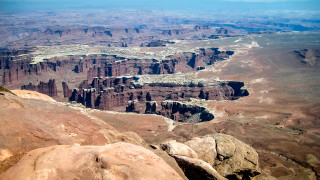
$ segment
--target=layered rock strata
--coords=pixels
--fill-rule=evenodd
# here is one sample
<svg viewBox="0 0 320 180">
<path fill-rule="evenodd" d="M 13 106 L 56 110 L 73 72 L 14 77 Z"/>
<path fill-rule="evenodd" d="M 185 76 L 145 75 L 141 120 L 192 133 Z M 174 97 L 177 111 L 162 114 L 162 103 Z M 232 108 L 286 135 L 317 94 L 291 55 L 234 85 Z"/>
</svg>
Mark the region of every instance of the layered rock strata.
<svg viewBox="0 0 320 180">
<path fill-rule="evenodd" d="M 161 74 L 172 74 L 178 72 L 185 72 L 194 71 L 208 65 L 211 65 L 218 61 L 226 60 L 234 52 L 230 51 L 220 51 L 216 48 L 209 48 L 207 49 L 200 49 L 194 53 L 182 53 L 166 57 L 165 60 L 147 59 L 130 59 L 113 55 L 100 54 L 96 55 L 80 56 L 55 57 L 47 59 L 44 59 L 40 62 L 34 62 L 34 60 L 27 50 L 15 51 L 2 51 L 0 58 L 0 76 L 2 76 L 1 83 L 4 85 L 12 85 L 24 83 L 27 79 L 31 78 L 36 79 L 40 76 L 48 76 L 52 73 L 62 77 L 68 72 L 72 73 L 76 76 L 83 73 L 87 78 L 82 80 L 92 81 L 94 77 L 106 77 L 128 75 Z"/>
<path fill-rule="evenodd" d="M 260 173 L 257 153 L 249 146 L 229 135 L 217 134 L 194 138 L 184 143 L 180 143 L 174 140 L 165 141 L 159 145 L 166 153 L 160 153 L 158 148 L 152 152 L 143 147 L 147 147 L 143 139 L 133 132 L 121 133 L 116 130 L 105 122 L 93 116 L 89 116 L 78 110 L 72 109 L 62 104 L 35 96 L 24 99 L 4 91 L 0 96 L 0 105 L 2 113 L 1 123 L 8 125 L 0 128 L 0 137 L 6 141 L 1 141 L 2 151 L 0 158 L 0 179 L 73 179 L 81 177 L 88 179 L 121 179 L 125 178 L 138 179 L 182 179 L 181 169 L 189 179 L 247 179 Z M 174 158 L 178 167 L 174 165 Z M 23 152 L 27 154 L 18 154 Z M 161 154 L 169 154 L 165 156 Z"/>
<path fill-rule="evenodd" d="M 176 101 L 187 101 L 191 98 L 210 100 L 233 100 L 249 94 L 246 90 L 241 89 L 244 84 L 240 82 L 216 82 L 212 83 L 204 82 L 141 82 L 138 77 L 132 76 L 124 76 L 122 75 L 170 74 L 200 70 L 219 61 L 225 60 L 234 53 L 231 51 L 219 51 L 218 48 L 201 48 L 192 53 L 188 52 L 175 54 L 168 56 L 163 60 L 149 59 L 133 59 L 105 54 L 82 56 L 54 57 L 35 64 L 28 51 L 19 51 L 15 52 L 7 51 L 2 51 L 2 55 L 1 68 L 3 84 L 13 87 L 17 84 L 22 83 L 27 79 L 34 79 L 33 83 L 21 85 L 21 89 L 37 91 L 53 97 L 58 97 L 59 92 L 63 92 L 63 98 L 80 103 L 90 108 L 94 108 L 104 110 L 111 110 L 123 112 L 131 112 L 151 114 L 159 114 L 177 121 L 188 122 L 199 122 L 212 120 L 214 118 L 212 114 L 203 107 L 195 105 L 181 103 Z M 65 82 L 57 86 L 54 79 L 50 79 L 47 83 L 40 80 L 39 85 L 36 77 L 46 77 L 53 74 L 57 77 L 65 75 L 70 70 L 72 74 L 83 79 L 82 83 L 77 84 L 78 88 L 72 90 L 68 87 L 74 87 L 74 84 L 70 85 Z M 147 46 L 154 46 L 158 43 L 163 43 L 168 41 L 158 41 Z"/>
<path fill-rule="evenodd" d="M 244 89 L 240 89 L 245 85 L 241 82 L 215 82 L 211 83 L 205 82 L 198 82 L 197 84 L 192 82 L 178 83 L 174 82 L 170 83 L 163 83 L 159 82 L 151 83 L 141 83 L 138 76 L 124 76 L 124 77 L 108 78 L 96 78 L 89 84 L 87 80 L 80 84 L 78 88 L 73 90 L 69 99 L 69 100 L 81 103 L 87 107 L 105 110 L 110 110 L 151 114 L 159 114 L 177 121 L 188 122 L 199 122 L 212 120 L 213 116 L 206 108 L 191 104 L 180 103 L 176 101 L 187 101 L 191 98 L 194 98 L 208 100 L 234 100 L 240 97 L 248 95 L 248 91 Z M 65 83 L 63 83 L 65 95 L 63 96 L 67 97 L 70 95 L 70 91 Z"/>
<path fill-rule="evenodd" d="M 21 86 L 21 89 L 24 90 L 30 90 L 40 92 L 40 93 L 48 95 L 52 97 L 56 97 L 57 95 L 57 87 L 54 79 L 51 79 L 47 82 L 49 83 L 41 82 L 40 80 L 40 82 L 37 86 L 30 83 L 27 85 L 25 85 Z"/>
<path fill-rule="evenodd" d="M 206 39 L 213 39 L 223 37 L 238 36 L 237 30 L 229 28 L 228 29 L 208 26 L 196 25 L 192 27 L 167 29 L 151 28 L 142 25 L 141 27 L 131 28 L 121 28 L 113 27 L 115 28 L 101 27 L 49 27 L 41 32 L 35 32 L 24 38 L 10 43 L 9 47 L 23 47 L 26 45 L 33 47 L 38 46 L 52 46 L 64 44 L 73 44 L 76 42 L 80 44 L 93 45 L 100 45 L 112 47 L 121 47 L 144 46 L 155 47 L 164 45 L 168 40 L 179 39 L 199 40 Z M 159 39 L 164 41 L 154 41 Z"/>
</svg>

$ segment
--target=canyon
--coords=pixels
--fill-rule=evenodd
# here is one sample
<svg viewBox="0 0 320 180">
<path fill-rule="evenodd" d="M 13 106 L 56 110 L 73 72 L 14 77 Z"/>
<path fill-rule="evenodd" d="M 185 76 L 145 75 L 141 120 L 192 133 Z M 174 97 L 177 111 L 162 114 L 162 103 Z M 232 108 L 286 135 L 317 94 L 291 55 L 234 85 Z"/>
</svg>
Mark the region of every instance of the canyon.
<svg viewBox="0 0 320 180">
<path fill-rule="evenodd" d="M 235 12 L 223 10 L 215 15 L 202 13 L 201 17 L 191 13 L 168 13 L 145 10 L 129 11 L 74 11 L 5 13 L 0 11 L 0 179 L 157 179 L 251 179 L 314 180 L 320 178 L 319 131 L 320 108 L 319 57 L 319 21 L 305 20 L 306 16 L 290 19 L 302 12 L 291 13 L 287 19 L 270 16 L 243 16 L 235 18 Z"/>
<path fill-rule="evenodd" d="M 0 155 L 0 179 L 50 178 L 67 178 L 85 177 L 91 179 L 113 178 L 118 179 L 124 176 L 129 176 L 135 179 L 158 177 L 164 179 L 169 177 L 173 179 L 196 179 L 204 176 L 200 172 L 204 172 L 208 176 L 214 179 L 226 179 L 222 176 L 252 177 L 261 173 L 259 166 L 257 153 L 249 146 L 233 137 L 218 133 L 192 140 L 185 143 L 171 143 L 174 147 L 166 152 L 147 143 L 137 134 L 133 132 L 119 132 L 110 125 L 99 118 L 85 113 L 87 108 L 76 108 L 54 100 L 48 96 L 37 92 L 22 90 L 15 90 L 11 92 L 1 87 L 0 103 L 2 118 L 0 123 L 9 123 L 7 127 L 1 126 L 0 131 L 0 140 L 7 138 L 7 141 L 1 141 L 0 145 L 4 148 Z M 200 156 L 203 152 L 197 147 L 207 146 L 216 153 L 210 155 L 209 161 Z M 240 161 L 242 165 L 229 170 L 228 165 L 235 163 L 232 161 Z M 147 115 L 138 115 L 155 121 L 157 118 Z M 185 153 L 185 148 L 194 152 L 193 157 Z M 200 143 L 208 138 L 212 138 L 211 144 Z M 158 123 L 167 125 L 162 118 L 158 119 Z M 193 170 L 194 174 L 190 175 L 186 168 Z M 231 148 L 236 145 L 237 152 Z M 250 159 L 251 163 L 247 163 L 245 159 Z M 223 140 L 230 144 L 222 144 Z M 222 163 L 212 163 L 214 160 Z M 65 170 L 72 170 L 71 174 Z M 8 133 L 13 135 L 7 137 Z M 19 149 L 16 145 L 20 144 Z M 163 142 L 161 146 L 167 143 Z M 220 158 L 227 155 L 228 157 Z"/>
<path fill-rule="evenodd" d="M 16 83 L 19 84 L 20 81 L 29 76 L 44 76 L 51 71 L 58 74 L 62 71 L 72 70 L 76 74 L 85 74 L 88 78 L 84 80 L 92 81 L 94 77 L 98 77 L 100 76 L 104 77 L 128 75 L 160 74 L 171 74 L 179 72 L 183 73 L 184 72 L 193 71 L 198 69 L 202 69 L 206 66 L 211 65 L 218 61 L 226 60 L 234 52 L 230 51 L 222 52 L 217 49 L 219 48 L 212 48 L 208 49 L 200 49 L 193 53 L 185 53 L 172 55 L 163 60 L 151 59 L 132 59 L 124 57 L 119 57 L 115 55 L 100 54 L 96 55 L 69 56 L 60 58 L 56 58 L 44 59 L 40 62 L 34 62 L 31 54 L 29 54 L 32 50 L 26 50 L 22 51 L 18 50 L 12 52 L 4 49 L 1 53 L 0 62 L 0 66 L 3 85 L 8 85 Z"/>
<path fill-rule="evenodd" d="M 185 52 L 168 56 L 163 60 L 149 59 L 134 59 L 103 54 L 84 56 L 70 56 L 59 58 L 44 59 L 43 62 L 36 63 L 32 63 L 32 59 L 29 51 L 2 51 L 1 60 L 2 83 L 11 87 L 16 87 L 27 79 L 34 79 L 38 76 L 49 76 L 50 73 L 61 74 L 58 78 L 63 79 L 63 72 L 69 71 L 75 75 L 81 74 L 86 75 L 86 79 L 73 89 L 69 89 L 68 83 L 62 81 L 62 90 L 57 88 L 55 79 L 51 79 L 47 82 L 40 81 L 38 85 L 30 83 L 22 85 L 21 89 L 37 91 L 52 97 L 58 97 L 58 91 L 63 91 L 63 98 L 73 102 L 80 103 L 89 108 L 93 108 L 103 110 L 110 110 L 122 112 L 131 112 L 153 114 L 159 114 L 177 121 L 194 121 L 198 122 L 212 120 L 214 116 L 205 108 L 190 104 L 191 105 L 182 104 L 178 102 L 165 102 L 166 100 L 179 101 L 187 101 L 191 98 L 210 100 L 234 100 L 240 97 L 249 95 L 247 90 L 241 88 L 245 85 L 241 82 L 206 81 L 200 82 L 194 82 L 190 81 L 182 82 L 175 82 L 174 80 L 167 82 L 141 82 L 139 77 L 147 74 L 152 75 L 183 73 L 193 71 L 201 70 L 218 62 L 226 60 L 235 53 L 232 51 L 219 51 L 218 48 L 201 48 L 192 53 Z M 189 118 L 198 120 L 188 120 Z"/>
<path fill-rule="evenodd" d="M 66 48 L 68 53 L 64 54 L 57 53 L 57 56 L 52 56 L 58 47 L 53 47 L 40 50 L 47 54 L 39 55 L 39 48 L 24 50 L 1 50 L 1 68 L 2 84 L 11 89 L 33 90 L 46 94 L 59 101 L 67 103 L 67 107 L 71 107 L 80 110 L 93 118 L 97 118 L 109 124 L 122 133 L 133 131 L 143 138 L 148 143 L 147 147 L 158 151 L 162 151 L 159 146 L 162 142 L 173 139 L 181 143 L 185 143 L 196 137 L 219 133 L 229 134 L 252 146 L 257 152 L 259 156 L 259 164 L 262 170 L 257 169 L 251 172 L 232 173 L 222 175 L 228 178 L 258 177 L 270 179 L 274 177 L 292 178 L 291 174 L 312 179 L 317 176 L 317 156 L 311 150 L 318 147 L 306 142 L 298 144 L 301 148 L 295 150 L 291 147 L 296 147 L 295 138 L 306 138 L 310 142 L 314 142 L 316 123 L 317 116 L 313 112 L 317 112 L 316 99 L 312 97 L 312 103 L 308 105 L 311 111 L 301 112 L 313 124 L 303 123 L 294 117 L 300 117 L 300 107 L 305 106 L 303 99 L 304 95 L 295 96 L 302 89 L 294 89 L 296 82 L 291 81 L 290 88 L 300 105 L 287 107 L 280 99 L 289 95 L 282 87 L 287 85 L 287 75 L 280 78 L 269 72 L 275 70 L 279 74 L 287 73 L 280 71 L 277 67 L 289 67 L 294 71 L 299 71 L 301 75 L 305 72 L 316 72 L 308 66 L 301 66 L 300 57 L 288 50 L 283 55 L 276 45 L 271 51 L 268 46 L 258 39 L 255 44 L 249 37 L 236 39 L 229 45 L 216 43 L 229 40 L 219 39 L 207 41 L 175 41 L 164 46 L 132 48 L 128 47 L 112 49 L 93 51 L 87 47 L 75 46 Z M 209 165 L 193 157 L 167 154 L 172 158 L 169 162 L 176 171 L 187 178 L 194 178 L 196 173 L 190 172 L 204 172 L 221 178 L 221 171 L 216 174 L 215 170 L 223 161 L 217 156 L 217 165 Z M 98 142 L 99 135 L 94 135 L 84 142 Z M 285 57 L 291 55 L 288 61 L 277 61 L 277 57 Z M 276 145 L 280 139 L 286 139 L 286 146 Z M 290 119 L 301 124 L 292 124 L 286 119 Z M 289 154 L 286 148 L 291 149 L 295 154 Z M 296 76 L 301 82 L 305 82 L 302 77 Z M 313 160 L 305 161 L 306 155 Z M 293 49 L 304 49 L 297 45 Z M 248 41 L 240 44 L 234 41 Z M 275 39 L 272 35 L 264 35 L 266 39 L 270 36 Z M 189 165 L 197 163 L 197 168 Z M 309 91 L 310 96 L 317 92 Z M 265 58 L 266 54 L 273 58 Z M 22 155 L 17 155 L 18 161 Z M 276 62 L 271 64 L 270 59 Z M 316 81 L 311 81 L 316 86 Z M 277 89 L 276 93 L 271 89 Z"/>
<path fill-rule="evenodd" d="M 134 46 L 147 47 L 152 47 L 165 46 L 166 43 L 170 43 L 170 40 L 175 39 L 188 40 L 195 39 L 214 39 L 223 37 L 238 36 L 238 30 L 229 28 L 227 29 L 201 25 L 195 25 L 194 27 L 190 27 L 173 29 L 161 29 L 152 27 L 150 28 L 144 24 L 136 28 L 120 28 L 116 27 L 112 28 L 98 26 L 96 27 L 63 27 L 49 27 L 41 32 L 36 31 L 23 39 L 19 41 L 12 42 L 7 47 L 17 49 L 27 46 L 28 47 L 44 46 L 67 45 L 72 45 L 76 42 L 88 45 L 101 45 L 109 47 L 130 47 Z"/>
</svg>

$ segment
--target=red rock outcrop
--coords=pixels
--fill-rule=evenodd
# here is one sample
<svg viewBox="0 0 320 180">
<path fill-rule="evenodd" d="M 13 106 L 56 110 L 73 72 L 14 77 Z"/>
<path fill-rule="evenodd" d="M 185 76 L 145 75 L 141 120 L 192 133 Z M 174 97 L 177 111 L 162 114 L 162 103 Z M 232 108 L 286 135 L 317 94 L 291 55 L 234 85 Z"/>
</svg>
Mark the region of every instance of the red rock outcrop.
<svg viewBox="0 0 320 180">
<path fill-rule="evenodd" d="M 245 85 L 241 82 L 218 82 L 213 85 L 202 83 L 195 84 L 191 82 L 185 84 L 167 83 L 146 83 L 142 84 L 137 80 L 140 78 L 133 76 L 125 77 L 95 78 L 90 85 L 85 80 L 79 87 L 79 89 L 74 89 L 70 98 L 70 101 L 76 101 L 80 103 L 87 101 L 89 96 L 98 98 L 91 103 L 91 105 L 95 104 L 95 108 L 106 110 L 112 110 L 112 107 L 126 106 L 128 102 L 136 100 L 140 103 L 144 103 L 147 101 L 154 101 L 161 102 L 165 100 L 187 100 L 190 98 L 197 98 L 209 100 L 222 100 L 224 99 L 233 100 L 243 96 L 247 96 L 248 92 L 240 88 Z M 175 91 L 176 87 L 180 89 L 180 91 Z"/>
<path fill-rule="evenodd" d="M 49 83 L 41 82 L 36 86 L 37 85 L 32 85 L 31 83 L 27 85 L 22 86 L 21 89 L 24 90 L 28 90 L 37 91 L 39 92 L 50 96 L 53 97 L 57 96 L 57 87 L 54 79 L 51 79 L 47 82 Z"/>
<path fill-rule="evenodd" d="M 36 79 L 37 76 L 50 77 L 50 73 L 53 73 L 62 79 L 63 79 L 66 72 L 74 71 L 76 77 L 80 74 L 84 74 L 87 76 L 85 80 L 92 81 L 94 77 L 106 77 L 127 75 L 162 74 L 172 74 L 178 72 L 196 71 L 201 67 L 212 64 L 217 61 L 221 61 L 226 59 L 234 53 L 231 51 L 220 51 L 216 48 L 211 48 L 207 49 L 200 49 L 195 53 L 185 53 L 173 55 L 166 58 L 166 60 L 159 61 L 154 59 L 129 59 L 112 55 L 105 55 L 71 56 L 59 58 L 54 57 L 35 64 L 33 64 L 31 55 L 27 54 L 19 58 L 14 56 L 18 52 L 14 53 L 2 52 L 2 56 L 0 58 L 0 76 L 2 76 L 2 85 L 11 85 L 14 89 L 20 86 L 13 86 L 17 84 L 25 83 L 26 78 Z M 22 51 L 18 53 L 27 53 L 27 50 Z"/>
<path fill-rule="evenodd" d="M 111 110 L 123 112 L 133 112 L 151 114 L 159 114 L 177 121 L 188 122 L 195 122 L 208 121 L 213 119 L 213 115 L 206 110 L 205 108 L 194 105 L 175 102 L 173 101 L 186 101 L 192 98 L 211 100 L 233 100 L 243 96 L 247 96 L 248 94 L 247 90 L 241 89 L 245 84 L 241 82 L 217 82 L 214 84 L 209 84 L 204 82 L 200 82 L 196 84 L 191 82 L 182 84 L 173 83 L 139 83 L 139 78 L 134 76 L 127 76 L 123 77 L 94 78 L 90 85 L 88 81 L 84 81 L 78 88 L 73 90 L 69 100 L 81 103 L 87 107 L 105 110 Z M 179 91 L 175 91 L 178 87 Z"/>
<path fill-rule="evenodd" d="M 170 118 L 176 121 L 191 123 L 197 123 L 212 120 L 214 117 L 210 112 L 206 110 L 206 108 L 191 104 L 186 104 L 178 102 L 170 101 L 164 101 L 161 103 L 162 109 L 157 113 L 159 114 L 166 117 Z"/>
<path fill-rule="evenodd" d="M 1 82 L 4 86 L 10 82 L 14 82 L 18 80 L 19 79 L 23 79 L 26 74 L 26 72 L 22 71 L 21 70 L 24 63 L 20 62 L 25 62 L 31 60 L 31 59 L 30 55 L 24 55 L 31 52 L 28 50 L 3 50 L 1 51 L 0 52 L 0 72 Z M 17 60 L 17 59 L 22 59 L 18 61 Z"/>
<path fill-rule="evenodd" d="M 62 82 L 63 92 L 65 99 L 66 97 L 69 98 L 72 94 L 72 90 L 70 90 L 67 84 L 68 83 Z"/>
<path fill-rule="evenodd" d="M 12 85 L 22 83 L 28 75 L 28 79 L 35 76 L 47 77 L 52 73 L 58 78 L 64 78 L 65 73 L 72 70 L 75 76 L 79 76 L 84 80 L 81 84 L 77 84 L 78 88 L 71 91 L 68 84 L 64 81 L 58 89 L 54 79 L 45 84 L 42 80 L 38 85 L 30 83 L 22 85 L 20 89 L 34 90 L 53 97 L 57 97 L 58 91 L 63 93 L 64 98 L 81 103 L 87 107 L 99 109 L 143 113 L 153 113 L 162 115 L 178 121 L 190 121 L 194 122 L 205 121 L 213 119 L 213 115 L 209 113 L 200 107 L 175 103 L 171 106 L 165 106 L 161 103 L 166 100 L 183 101 L 195 98 L 210 100 L 231 100 L 248 95 L 247 91 L 239 89 L 243 86 L 243 83 L 237 82 L 224 82 L 211 85 L 204 83 L 195 84 L 191 82 L 185 84 L 165 83 L 139 83 L 137 77 L 116 77 L 129 74 L 132 75 L 157 74 L 171 74 L 179 72 L 186 72 L 199 70 L 206 66 L 211 65 L 218 61 L 226 60 L 230 55 L 234 55 L 232 51 L 219 51 L 218 48 L 209 48 L 205 49 L 201 48 L 194 53 L 181 53 L 166 57 L 166 60 L 159 61 L 154 59 L 130 59 L 113 55 L 108 55 L 102 54 L 98 55 L 58 57 L 46 59 L 42 62 L 35 64 L 31 63 L 31 57 L 26 55 L 25 60 L 11 61 L 2 69 L 3 75 L 3 83 Z M 108 32 L 108 36 L 113 36 L 113 32 Z M 179 91 L 175 91 L 178 87 Z M 202 27 L 197 27 L 196 30 Z M 10 58 L 17 58 L 13 56 Z"/>
</svg>

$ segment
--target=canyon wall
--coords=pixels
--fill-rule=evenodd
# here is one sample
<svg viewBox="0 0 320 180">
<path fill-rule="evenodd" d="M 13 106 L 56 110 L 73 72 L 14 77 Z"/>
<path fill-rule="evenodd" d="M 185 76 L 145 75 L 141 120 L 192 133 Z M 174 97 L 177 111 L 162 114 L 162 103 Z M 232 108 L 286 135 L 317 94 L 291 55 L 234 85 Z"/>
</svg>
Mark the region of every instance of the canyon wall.
<svg viewBox="0 0 320 180">
<path fill-rule="evenodd" d="M 73 101 L 85 105 L 86 107 L 104 110 L 110 110 L 124 112 L 131 112 L 151 114 L 159 114 L 178 121 L 184 121 L 192 116 L 192 115 L 197 114 L 202 117 L 201 119 L 210 119 L 210 115 L 204 113 L 205 109 L 196 106 L 182 105 L 182 103 L 176 102 L 167 102 L 167 100 L 176 101 L 187 101 L 192 98 L 210 100 L 234 100 L 248 95 L 248 91 L 244 89 L 240 89 L 245 85 L 241 82 L 217 82 L 213 83 L 200 82 L 196 84 L 192 82 L 181 84 L 173 82 L 171 83 L 140 83 L 138 77 L 132 76 L 126 76 L 122 77 L 112 77 L 96 78 L 90 83 L 85 81 L 79 85 L 79 88 L 74 89 L 69 97 L 69 101 Z M 70 91 L 67 87 L 66 83 L 64 81 L 65 92 L 64 96 L 68 97 Z"/>
<path fill-rule="evenodd" d="M 30 47 L 43 46 L 50 46 L 75 44 L 75 41 L 77 44 L 96 45 L 101 45 L 111 47 L 127 47 L 140 46 L 153 47 L 165 45 L 166 41 L 177 39 L 194 40 L 213 39 L 223 37 L 235 36 L 239 34 L 237 30 L 229 28 L 229 30 L 222 28 L 197 25 L 193 27 L 187 27 L 176 29 L 164 29 L 143 27 L 131 28 L 119 28 L 97 27 L 70 27 L 66 26 L 62 27 L 49 27 L 42 31 L 32 33 L 28 36 L 15 42 L 11 42 L 9 46 L 12 48 L 24 48 L 26 44 Z M 162 42 L 157 40 L 163 40 Z"/>
<path fill-rule="evenodd" d="M 45 59 L 41 62 L 37 63 L 33 63 L 33 58 L 29 50 L 14 51 L 2 50 L 0 56 L 0 79 L 1 84 L 12 89 L 27 86 L 31 83 L 35 86 L 37 86 L 36 82 L 30 82 L 30 79 L 36 80 L 40 77 L 46 81 L 52 78 L 52 73 L 56 78 L 65 79 L 66 74 L 76 77 L 82 77 L 79 82 L 85 80 L 92 81 L 96 77 L 111 77 L 127 75 L 163 74 L 171 74 L 179 72 L 188 72 L 206 68 L 205 66 L 211 65 L 218 61 L 226 60 L 234 52 L 230 51 L 220 51 L 216 48 L 209 48 L 207 49 L 200 49 L 193 53 L 181 53 L 166 57 L 166 60 L 146 59 L 130 59 L 113 55 L 100 54 L 96 55 L 70 56 L 62 57 L 56 57 Z M 65 92 L 65 86 L 59 86 L 57 87 L 58 92 Z M 80 85 L 78 84 L 73 84 L 73 87 Z M 31 91 L 32 87 L 29 88 Z"/>
<path fill-rule="evenodd" d="M 182 73 L 203 69 L 219 61 L 223 61 L 229 58 L 235 52 L 229 51 L 219 51 L 218 48 L 201 48 L 193 52 L 189 52 L 179 53 L 168 56 L 163 60 L 149 59 L 133 59 L 111 55 L 103 54 L 76 56 L 54 57 L 35 63 L 30 50 L 20 51 L 1 51 L 0 72 L 2 76 L 2 84 L 6 86 L 36 91 L 59 99 L 63 98 L 69 101 L 80 103 L 89 108 L 93 108 L 103 110 L 109 110 L 123 112 L 130 112 L 152 114 L 158 114 L 172 119 L 176 121 L 187 122 L 199 122 L 211 120 L 215 117 L 205 108 L 192 104 L 181 103 L 181 101 L 188 102 L 191 98 L 209 100 L 234 100 L 240 97 L 248 95 L 248 91 L 244 89 L 240 89 L 245 85 L 241 82 L 184 82 L 184 83 L 172 81 L 164 82 L 159 81 L 149 82 L 140 82 L 138 76 L 152 74 L 156 75 Z M 167 41 L 154 42 L 146 46 L 155 46 L 160 44 L 167 43 Z M 67 78 L 74 82 L 70 84 L 70 81 L 63 82 Z M 113 36 L 113 32 L 108 32 L 108 36 Z M 32 83 L 27 80 L 33 79 Z M 170 31 L 164 33 L 170 33 Z"/>
<path fill-rule="evenodd" d="M 40 82 L 37 86 L 32 84 L 31 83 L 27 85 L 24 85 L 20 88 L 23 90 L 30 90 L 40 92 L 40 93 L 48 95 L 52 97 L 56 97 L 57 95 L 57 87 L 54 79 L 51 79 L 47 82 L 49 83 L 41 82 L 40 80 Z"/>
</svg>

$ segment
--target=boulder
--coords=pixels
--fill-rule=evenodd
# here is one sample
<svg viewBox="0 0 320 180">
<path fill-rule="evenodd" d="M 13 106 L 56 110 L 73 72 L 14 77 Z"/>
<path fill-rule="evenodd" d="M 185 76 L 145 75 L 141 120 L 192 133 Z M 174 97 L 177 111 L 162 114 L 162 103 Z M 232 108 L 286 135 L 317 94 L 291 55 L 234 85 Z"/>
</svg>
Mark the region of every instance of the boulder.
<svg viewBox="0 0 320 180">
<path fill-rule="evenodd" d="M 247 179 L 261 173 L 258 161 L 258 154 L 253 148 L 237 139 L 229 135 L 221 134 L 216 134 L 193 138 L 185 143 L 186 144 L 179 143 L 173 140 L 162 143 L 161 148 L 167 152 L 170 156 L 174 157 L 179 165 L 183 170 L 186 176 L 190 179 L 213 179 L 218 178 L 217 174 L 229 179 Z M 219 173 L 208 173 L 208 166 L 217 171 Z M 197 156 L 192 156 L 193 150 Z"/>
<path fill-rule="evenodd" d="M 227 178 L 222 177 L 211 165 L 199 159 L 187 157 L 185 156 L 173 155 L 175 156 L 173 156 L 180 167 L 184 172 L 186 177 L 190 180 L 223 180 Z"/>
<path fill-rule="evenodd" d="M 140 146 L 127 143 L 116 143 L 103 146 L 73 146 L 69 145 L 57 146 L 51 146 L 46 148 L 42 148 L 31 151 L 27 154 L 14 166 L 0 176 L 0 179 L 84 179 L 143 179 L 147 180 L 152 179 L 182 179 L 166 162 L 152 152 Z"/>
<path fill-rule="evenodd" d="M 218 157 L 217 155 L 218 160 L 222 161 L 231 157 L 235 154 L 236 146 L 236 144 L 234 142 L 235 138 L 233 138 L 230 136 L 225 135 L 221 134 L 218 134 L 213 136 L 217 144 L 217 149 Z"/>
<path fill-rule="evenodd" d="M 212 136 L 216 141 L 217 149 L 217 158 L 213 167 L 224 177 L 237 178 L 242 179 L 246 177 L 250 177 L 255 176 L 261 173 L 259 166 L 258 159 L 258 154 L 253 148 L 237 139 L 229 135 L 221 134 L 219 133 Z"/>
<path fill-rule="evenodd" d="M 193 138 L 193 139 L 186 142 L 185 144 L 192 148 L 198 155 L 200 159 L 210 164 L 211 165 L 213 165 L 216 158 L 217 153 L 216 148 L 216 142 L 214 138 L 210 136 L 207 136 L 203 137 L 199 137 Z"/>
<path fill-rule="evenodd" d="M 188 146 L 182 143 L 176 142 L 176 140 L 169 140 L 171 141 L 166 141 L 160 144 L 160 147 L 170 155 L 172 156 L 176 155 L 189 157 L 192 158 L 198 158 L 198 156 L 196 152 Z"/>
</svg>

